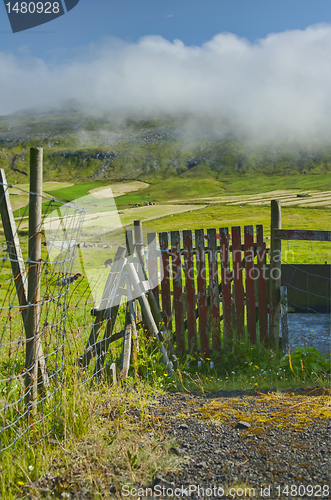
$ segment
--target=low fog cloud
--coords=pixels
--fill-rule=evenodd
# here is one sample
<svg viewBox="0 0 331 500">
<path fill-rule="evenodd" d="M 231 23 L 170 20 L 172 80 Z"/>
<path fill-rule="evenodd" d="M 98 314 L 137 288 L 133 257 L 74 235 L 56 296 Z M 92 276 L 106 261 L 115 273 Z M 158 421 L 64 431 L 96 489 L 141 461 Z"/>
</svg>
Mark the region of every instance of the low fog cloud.
<svg viewBox="0 0 331 500">
<path fill-rule="evenodd" d="M 85 113 L 116 113 L 124 117 L 131 116 L 157 117 L 163 114 L 194 114 L 198 119 L 209 120 L 216 125 L 226 123 L 230 129 L 262 139 L 284 139 L 306 141 L 329 140 L 331 132 L 331 67 L 329 62 L 331 51 L 331 25 L 323 24 L 310 27 L 303 31 L 295 30 L 271 35 L 252 44 L 246 40 L 229 33 L 220 33 L 200 47 L 186 46 L 179 39 L 171 43 L 159 36 L 147 36 L 132 45 L 111 39 L 99 45 L 95 44 L 87 49 L 85 55 L 62 65 L 47 65 L 44 61 L 29 56 L 19 59 L 8 53 L 0 52 L 0 87 L 1 91 L 0 114 L 7 114 L 20 109 L 44 106 L 49 107 L 61 106 L 64 101 L 74 99 Z"/>
</svg>

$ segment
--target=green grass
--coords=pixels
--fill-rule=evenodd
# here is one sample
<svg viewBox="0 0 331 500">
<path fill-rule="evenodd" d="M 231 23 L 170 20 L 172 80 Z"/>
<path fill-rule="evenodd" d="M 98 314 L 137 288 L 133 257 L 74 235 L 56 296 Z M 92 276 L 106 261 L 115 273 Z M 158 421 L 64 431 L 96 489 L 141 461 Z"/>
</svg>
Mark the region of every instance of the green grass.
<svg viewBox="0 0 331 500">
<path fill-rule="evenodd" d="M 243 235 L 244 226 L 262 224 L 264 231 L 264 236 L 267 240 L 267 246 L 270 247 L 270 206 L 241 206 L 218 205 L 179 214 L 167 216 L 145 223 L 157 232 L 188 229 L 192 230 L 214 228 L 240 226 Z M 292 241 L 288 242 L 282 240 L 282 258 L 284 262 L 301 264 L 314 263 L 323 264 L 331 261 L 331 245 L 327 242 Z M 305 229 L 326 230 L 330 229 L 331 208 L 321 208 L 283 207 L 282 212 L 282 228 L 287 229 Z"/>
<path fill-rule="evenodd" d="M 84 183 L 80 184 L 76 184 L 72 186 L 66 188 L 62 188 L 53 190 L 48 190 L 48 193 L 57 198 L 67 202 L 77 200 L 82 197 L 86 196 L 90 190 L 107 185 L 107 182 L 101 181 L 95 181 L 93 182 Z"/>
<path fill-rule="evenodd" d="M 54 498 L 62 498 L 64 493 L 87 491 L 91 500 L 96 500 L 107 493 L 111 487 L 126 484 L 151 484 L 153 476 L 165 469 L 173 471 L 181 462 L 170 453 L 170 448 L 174 445 L 165 434 L 165 428 L 149 415 L 149 406 L 154 404 L 154 398 L 163 391 L 179 391 L 206 394 L 222 389 L 268 389 L 309 386 L 327 388 L 330 382 L 330 363 L 314 350 L 302 349 L 293 353 L 291 358 L 282 356 L 281 352 L 258 344 L 252 345 L 246 340 L 233 342 L 232 349 L 223 349 L 220 360 L 213 353 L 210 360 L 201 358 L 199 354 L 187 355 L 182 358 L 174 375 L 169 378 L 160 359 L 159 347 L 143 329 L 139 329 L 139 351 L 138 366 L 131 364 L 128 379 L 117 387 L 111 385 L 109 363 L 115 361 L 119 373 L 122 346 L 119 340 L 106 357 L 106 363 L 100 378 L 89 381 L 93 373 L 93 364 L 86 372 L 79 369 L 75 363 L 76 357 L 82 354 L 90 331 L 90 309 L 92 305 L 91 291 L 85 279 L 80 279 L 70 291 L 67 311 L 66 340 L 64 349 L 65 361 L 58 401 L 60 405 L 56 415 L 47 418 L 44 426 L 36 421 L 28 438 L 17 441 L 15 448 L 3 453 L 1 457 L 2 474 L 0 485 L 0 491 L 6 500 L 23 499 L 27 489 L 32 490 L 36 499 L 44 498 L 41 488 L 54 492 Z M 1 274 L 5 285 L 0 288 L 1 297 L 5 298 L 14 286 L 8 279 L 9 274 Z M 9 335 L 20 330 L 20 314 L 18 309 L 11 319 Z M 50 400 L 39 409 L 46 415 L 54 406 L 54 401 Z M 125 312 L 122 308 L 116 330 L 123 328 Z M 1 364 L 2 376 L 7 377 L 12 367 Z M 19 408 L 14 407 L 12 417 L 17 418 Z M 54 349 L 52 342 L 44 338 L 49 349 Z M 13 390 L 21 394 L 22 388 L 19 383 Z M 15 361 L 24 363 L 23 352 Z M 204 418 L 211 414 L 207 407 L 203 411 Z M 8 432 L 7 439 L 15 438 L 15 432 Z M 47 439 L 42 439 L 44 432 L 49 433 Z M 33 444 L 41 438 L 43 444 Z M 56 477 L 55 484 L 48 477 Z M 201 361 L 201 368 L 197 367 L 197 361 Z"/>
<path fill-rule="evenodd" d="M 54 492 L 60 499 L 62 494 L 85 487 L 94 500 L 107 493 L 115 481 L 123 482 L 125 475 L 132 484 L 149 484 L 154 474 L 165 468 L 173 470 L 178 464 L 169 453 L 171 443 L 166 441 L 162 430 L 149 419 L 147 409 L 154 396 L 162 391 L 190 391 L 205 394 L 222 389 L 267 389 L 310 386 L 328 387 L 330 383 L 330 362 L 314 350 L 299 349 L 289 357 L 283 357 L 281 352 L 259 345 L 252 345 L 246 340 L 234 342 L 232 348 L 223 351 L 221 358 L 202 359 L 199 354 L 184 355 L 174 376 L 168 377 L 160 360 L 158 346 L 140 329 L 139 367 L 131 365 L 128 380 L 119 388 L 110 387 L 111 380 L 107 366 L 113 360 L 120 367 L 122 341 L 117 342 L 107 357 L 102 380 L 89 384 L 88 380 L 94 370 L 92 366 L 82 375 L 74 362 L 84 351 L 91 324 L 90 310 L 94 304 L 87 279 L 81 279 L 70 292 L 65 339 L 65 363 L 63 377 L 61 407 L 56 417 L 48 419 L 45 428 L 37 422 L 25 444 L 19 439 L 14 449 L 2 456 L 1 494 L 8 500 L 23 498 L 29 486 L 48 474 L 58 477 Z M 123 196 L 115 200 L 122 205 L 146 201 L 159 201 L 196 199 L 203 197 L 293 188 L 308 189 L 328 189 L 329 178 L 324 175 L 299 175 L 294 177 L 240 176 L 223 177 L 221 180 L 187 175 L 156 183 L 135 194 Z M 217 204 L 188 213 L 166 216 L 148 223 L 155 231 L 192 229 L 228 226 L 263 224 L 265 237 L 270 239 L 270 208 L 266 206 L 233 206 Z M 283 207 L 282 212 L 282 228 L 323 229 L 329 229 L 331 209 L 326 208 Z M 330 244 L 321 242 L 290 242 L 290 248 L 283 242 L 283 259 L 296 263 L 323 263 L 331 260 Z M 102 182 L 90 182 L 52 191 L 52 195 L 70 201 L 86 195 L 88 190 L 107 184 Z M 24 354 L 22 347 L 17 353 L 16 365 L 13 372 L 14 352 L 5 356 L 2 348 L 1 378 L 7 378 L 9 373 L 16 374 L 23 368 Z M 2 303 L 16 295 L 8 262 L 1 269 L 0 298 Z M 10 317 L 3 341 L 7 341 L 22 331 L 21 316 L 17 309 Z M 110 250 L 96 248 L 101 266 Z M 121 309 L 116 330 L 123 328 L 125 311 Z M 34 445 L 46 430 L 52 433 L 40 444 Z M 139 408 L 139 421 L 133 421 L 130 415 Z M 17 406 L 12 410 L 14 419 L 23 408 Z M 12 389 L 19 394 L 23 393 L 19 383 Z M 47 350 L 55 349 L 53 343 L 47 339 Z M 0 400 L 7 394 L 1 385 Z M 36 490 L 34 498 L 41 498 L 43 494 Z M 15 456 L 18 460 L 6 471 Z M 52 408 L 44 406 L 44 414 Z M 107 202 L 102 202 L 100 206 L 104 209 Z M 47 288 L 43 282 L 42 293 Z"/>
<path fill-rule="evenodd" d="M 279 175 L 262 175 L 257 172 L 256 175 L 245 174 L 241 176 L 225 176 L 219 175 L 217 179 L 224 183 L 226 194 L 255 194 L 263 192 L 267 192 L 277 190 L 297 189 L 304 190 L 331 190 L 331 177 L 329 173 L 325 174 L 317 174 Z"/>
<path fill-rule="evenodd" d="M 257 174 L 253 176 L 248 174 L 241 175 L 237 174 L 229 175 L 218 174 L 216 179 L 213 177 L 201 177 L 200 170 L 195 176 L 191 171 L 177 177 L 159 181 L 155 183 L 155 179 L 149 187 L 133 194 L 124 195 L 116 199 L 118 206 L 149 201 L 162 202 L 170 200 L 185 200 L 196 199 L 197 201 L 201 198 L 231 195 L 254 194 L 279 190 L 298 189 L 303 190 L 327 190 L 331 189 L 330 174 L 325 174 L 286 176 L 269 176 Z"/>
<path fill-rule="evenodd" d="M 197 199 L 209 196 L 220 196 L 224 194 L 223 184 L 211 178 L 203 178 L 198 180 L 195 178 L 184 178 L 178 177 L 162 181 L 134 194 L 121 196 L 116 199 L 117 204 L 119 205 L 131 203 L 138 203 L 146 201 L 157 201 L 180 200 L 184 200 L 192 198 L 197 198 Z"/>
</svg>

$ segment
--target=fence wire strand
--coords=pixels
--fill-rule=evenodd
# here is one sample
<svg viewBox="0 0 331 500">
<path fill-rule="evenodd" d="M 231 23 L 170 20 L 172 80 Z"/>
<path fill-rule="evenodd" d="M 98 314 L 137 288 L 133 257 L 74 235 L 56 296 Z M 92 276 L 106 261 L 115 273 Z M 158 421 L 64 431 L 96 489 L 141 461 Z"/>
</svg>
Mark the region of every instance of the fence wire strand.
<svg viewBox="0 0 331 500">
<path fill-rule="evenodd" d="M 86 211 L 75 206 L 59 202 L 42 195 L 41 262 L 29 262 L 28 253 L 29 238 L 28 225 L 29 205 L 13 213 L 16 228 L 11 224 L 13 235 L 12 241 L 6 241 L 3 220 L 0 226 L 0 241 L 3 247 L 0 262 L 0 469 L 3 473 L 20 457 L 24 454 L 27 447 L 37 444 L 53 431 L 55 423 L 55 417 L 60 407 L 66 349 L 66 329 L 70 289 L 67 278 L 71 276 L 79 235 Z M 26 303 L 27 282 L 30 270 L 34 266 L 38 266 L 40 278 L 40 299 L 37 304 Z M 34 382 L 32 376 L 30 385 L 26 383 L 26 377 L 32 373 L 38 362 L 36 412 L 32 415 L 26 403 L 26 398 L 31 391 Z M 34 309 L 38 310 L 39 326 L 37 334 L 30 338 L 26 335 L 24 318 L 33 313 Z M 30 365 L 26 365 L 25 352 L 30 341 L 37 346 L 36 356 Z M 64 222 L 65 231 L 44 229 L 54 218 L 54 214 Z M 8 207 L 6 197 L 12 185 L 1 184 L 3 194 L 0 198 L 1 207 Z M 23 259 L 13 257 L 14 238 L 19 244 Z M 57 242 L 61 243 L 58 249 L 58 256 L 52 261 L 52 248 Z M 20 264 L 21 272 L 15 276 L 12 268 Z M 29 196 L 30 192 L 15 186 L 15 189 Z M 17 294 L 18 283 L 22 283 L 19 298 Z"/>
</svg>

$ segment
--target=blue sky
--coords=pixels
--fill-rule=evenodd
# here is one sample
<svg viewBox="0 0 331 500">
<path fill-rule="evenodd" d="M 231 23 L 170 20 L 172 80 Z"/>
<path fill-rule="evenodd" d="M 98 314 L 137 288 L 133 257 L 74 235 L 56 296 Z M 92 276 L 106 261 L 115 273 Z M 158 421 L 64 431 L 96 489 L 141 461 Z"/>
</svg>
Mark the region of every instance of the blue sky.
<svg viewBox="0 0 331 500">
<path fill-rule="evenodd" d="M 60 18 L 39 27 L 15 34 L 11 32 L 4 5 L 0 5 L 0 51 L 9 51 L 20 56 L 29 53 L 51 63 L 58 62 L 67 57 L 71 57 L 77 48 L 81 49 L 91 43 L 96 43 L 104 37 L 113 36 L 129 42 L 135 42 L 141 37 L 147 35 L 159 35 L 168 40 L 180 39 L 186 45 L 200 45 L 209 40 L 215 35 L 222 32 L 231 32 L 252 42 L 271 33 L 295 29 L 304 29 L 310 25 L 325 22 L 331 22 L 331 13 L 330 0 L 117 0 L 80 0 L 79 4 L 72 10 Z"/>
<path fill-rule="evenodd" d="M 4 5 L 0 5 L 0 116 L 24 109 L 46 109 L 67 106 L 73 102 L 85 113 L 98 116 L 106 114 L 119 119 L 130 117 L 158 117 L 165 114 L 193 115 L 197 121 L 187 125 L 200 127 L 201 120 L 218 129 L 234 129 L 261 141 L 278 140 L 308 142 L 329 142 L 331 135 L 331 75 L 330 66 L 331 44 L 331 15 L 330 0 L 81 0 L 77 6 L 60 18 L 34 29 L 15 34 L 11 33 Z"/>
</svg>

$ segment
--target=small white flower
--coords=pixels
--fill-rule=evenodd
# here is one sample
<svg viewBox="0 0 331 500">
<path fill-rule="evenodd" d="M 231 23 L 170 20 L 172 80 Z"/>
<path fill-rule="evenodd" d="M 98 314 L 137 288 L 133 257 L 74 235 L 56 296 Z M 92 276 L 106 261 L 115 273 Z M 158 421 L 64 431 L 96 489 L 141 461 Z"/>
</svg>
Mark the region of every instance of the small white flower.
<svg viewBox="0 0 331 500">
<path fill-rule="evenodd" d="M 35 468 L 31 465 L 29 465 L 28 468 L 29 471 L 33 471 L 34 469 Z"/>
<path fill-rule="evenodd" d="M 235 372 L 233 371 L 230 373 L 235 374 Z"/>
</svg>

